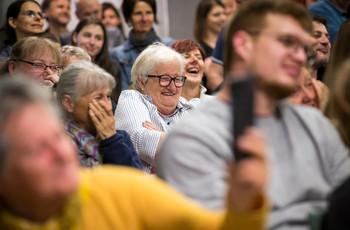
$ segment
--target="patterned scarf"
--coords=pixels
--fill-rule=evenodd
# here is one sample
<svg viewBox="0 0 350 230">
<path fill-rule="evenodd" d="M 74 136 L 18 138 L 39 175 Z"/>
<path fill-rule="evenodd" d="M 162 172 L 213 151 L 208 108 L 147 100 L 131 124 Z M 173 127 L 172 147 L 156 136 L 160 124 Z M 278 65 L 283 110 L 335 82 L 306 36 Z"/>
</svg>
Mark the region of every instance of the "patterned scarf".
<svg viewBox="0 0 350 230">
<path fill-rule="evenodd" d="M 83 167 L 90 168 L 95 168 L 101 166 L 102 162 L 102 160 L 99 151 L 99 144 L 95 137 L 85 130 L 78 127 L 76 123 L 70 120 L 66 122 L 66 130 L 70 135 L 73 139 L 78 149 L 79 153 L 80 162 Z"/>
<path fill-rule="evenodd" d="M 153 28 L 147 33 L 147 37 L 144 39 L 138 39 L 135 35 L 132 29 L 129 34 L 129 39 L 130 43 L 134 46 L 136 50 L 140 53 L 148 46 L 155 42 L 158 38 L 159 39 L 155 32 Z"/>
</svg>

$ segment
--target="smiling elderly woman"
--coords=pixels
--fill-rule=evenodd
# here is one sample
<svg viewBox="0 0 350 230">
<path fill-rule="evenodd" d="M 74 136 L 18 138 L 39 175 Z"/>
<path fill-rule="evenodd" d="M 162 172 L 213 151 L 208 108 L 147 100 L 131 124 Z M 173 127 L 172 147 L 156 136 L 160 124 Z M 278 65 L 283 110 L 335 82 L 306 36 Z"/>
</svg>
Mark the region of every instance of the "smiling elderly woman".
<svg viewBox="0 0 350 230">
<path fill-rule="evenodd" d="M 80 162 L 82 166 L 90 168 L 98 166 L 102 163 L 123 165 L 141 168 L 141 163 L 128 134 L 124 131 L 119 129 L 116 131 L 114 124 L 115 123 L 112 108 L 110 94 L 115 85 L 114 77 L 96 65 L 89 62 L 78 62 L 70 65 L 63 71 L 57 87 L 57 99 L 64 109 L 67 117 L 66 124 L 66 130 L 72 137 L 79 151 Z"/>
<path fill-rule="evenodd" d="M 120 96 L 117 108 L 115 113 L 117 129 L 124 129 L 129 133 L 143 164 L 143 168 L 146 173 L 151 173 L 152 169 L 155 165 L 155 158 L 161 143 L 166 133 L 172 125 L 191 110 L 199 105 L 200 101 L 198 98 L 188 101 L 180 96 L 182 87 L 185 83 L 186 78 L 182 76 L 184 69 L 185 62 L 183 56 L 171 49 L 159 43 L 155 43 L 144 50 L 137 58 L 132 68 L 131 73 L 133 83 L 136 90 L 124 90 Z"/>
</svg>

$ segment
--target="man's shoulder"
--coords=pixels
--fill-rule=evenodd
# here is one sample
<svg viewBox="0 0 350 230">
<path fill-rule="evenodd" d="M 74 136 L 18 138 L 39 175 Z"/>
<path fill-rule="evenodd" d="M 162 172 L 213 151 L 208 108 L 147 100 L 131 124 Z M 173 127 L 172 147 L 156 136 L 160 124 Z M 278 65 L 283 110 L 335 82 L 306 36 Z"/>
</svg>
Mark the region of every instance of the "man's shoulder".
<svg viewBox="0 0 350 230">
<path fill-rule="evenodd" d="M 331 1 L 327 0 L 323 0 L 325 1 L 321 1 L 313 3 L 308 9 L 309 12 L 312 13 L 326 13 L 333 12 L 335 8 L 334 4 Z"/>
</svg>

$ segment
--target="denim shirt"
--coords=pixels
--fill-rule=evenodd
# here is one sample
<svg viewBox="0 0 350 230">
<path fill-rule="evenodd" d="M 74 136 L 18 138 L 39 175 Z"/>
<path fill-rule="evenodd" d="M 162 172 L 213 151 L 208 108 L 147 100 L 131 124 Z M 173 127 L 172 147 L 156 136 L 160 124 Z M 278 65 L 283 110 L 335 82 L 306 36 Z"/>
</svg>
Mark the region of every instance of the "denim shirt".
<svg viewBox="0 0 350 230">
<path fill-rule="evenodd" d="M 128 89 L 128 86 L 132 84 L 131 77 L 131 68 L 139 54 L 139 53 L 135 47 L 128 41 L 130 40 L 126 40 L 123 45 L 113 48 L 110 52 L 111 59 L 119 63 L 121 67 L 121 72 L 122 90 Z M 168 46 L 171 46 L 175 41 L 174 39 L 169 37 L 164 37 L 166 38 L 161 38 L 156 40 L 155 42 L 160 42 Z"/>
</svg>

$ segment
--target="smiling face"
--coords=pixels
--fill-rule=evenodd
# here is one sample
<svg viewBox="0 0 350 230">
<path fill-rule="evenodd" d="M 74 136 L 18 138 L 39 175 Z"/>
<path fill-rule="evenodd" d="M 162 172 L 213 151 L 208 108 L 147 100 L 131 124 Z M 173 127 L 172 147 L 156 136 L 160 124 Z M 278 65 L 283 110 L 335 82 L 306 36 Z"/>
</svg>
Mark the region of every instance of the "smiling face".
<svg viewBox="0 0 350 230">
<path fill-rule="evenodd" d="M 55 0 L 50 3 L 50 7 L 46 10 L 45 11 L 46 16 L 50 23 L 55 23 L 63 25 L 67 25 L 69 23 L 70 19 L 70 13 L 71 15 L 70 8 L 70 4 L 69 0 Z"/>
<path fill-rule="evenodd" d="M 106 26 L 117 27 L 121 24 L 121 20 L 120 19 L 113 9 L 109 8 L 108 8 L 103 12 L 102 19 L 102 23 Z"/>
<path fill-rule="evenodd" d="M 222 6 L 216 5 L 210 10 L 210 11 L 207 16 L 206 21 L 206 25 L 207 23 L 208 30 L 212 31 L 216 34 L 219 34 L 226 21 L 226 17 L 225 10 Z"/>
<path fill-rule="evenodd" d="M 295 90 L 298 78 L 302 67 L 307 59 L 307 55 L 303 48 L 311 46 L 311 41 L 310 36 L 301 26 L 296 20 L 289 16 L 277 14 L 268 14 L 266 17 L 266 26 L 256 37 L 252 35 L 251 46 L 247 48 L 249 49 L 249 54 L 247 60 L 247 69 L 256 75 L 259 81 L 261 89 L 266 93 L 272 97 L 278 99 L 286 97 Z"/>
<path fill-rule="evenodd" d="M 19 111 L 10 117 L 4 129 L 4 135 L 9 139 L 11 143 L 7 157 L 5 159 L 4 167 L 0 175 L 0 195 L 6 202 L 13 203 L 20 203 L 21 205 L 32 204 L 36 202 L 46 202 L 65 199 L 71 195 L 77 190 L 78 184 L 78 174 L 79 166 L 76 152 L 71 139 L 65 132 L 64 128 L 60 121 L 53 115 L 53 111 L 49 111 L 41 105 L 32 103 L 25 106 Z"/>
<path fill-rule="evenodd" d="M 159 112 L 164 115 L 169 115 L 174 112 L 179 101 L 180 96 L 182 88 L 176 88 L 173 80 L 170 85 L 166 87 L 160 86 L 158 78 L 148 78 L 144 85 L 138 78 L 139 85 L 143 88 L 143 93 L 152 97 L 153 103 L 157 108 Z M 157 64 L 154 68 L 150 75 L 167 75 L 173 78 L 176 76 L 181 76 L 181 68 L 180 64 L 178 60 L 173 61 L 164 63 L 162 62 Z"/>
<path fill-rule="evenodd" d="M 329 60 L 331 45 L 330 41 L 329 40 L 330 36 L 324 24 L 317 22 L 313 22 L 313 26 L 314 28 L 312 34 L 312 41 L 314 48 L 316 51 L 316 62 L 315 64 L 319 66 L 326 66 Z"/>
<path fill-rule="evenodd" d="M 110 96 L 111 92 L 110 88 L 99 88 L 98 90 L 94 90 L 93 92 L 86 95 L 80 97 L 78 101 L 73 103 L 73 108 L 72 113 L 74 121 L 77 123 L 78 127 L 85 129 L 85 130 L 94 135 L 96 134 L 96 129 L 89 115 L 89 103 L 92 103 L 93 100 L 97 101 L 101 101 L 101 100 L 105 102 L 112 108 L 112 106 Z"/>
<path fill-rule="evenodd" d="M 154 13 L 151 7 L 148 3 L 141 1 L 139 1 L 135 4 L 133 12 L 130 18 L 130 22 L 132 25 L 134 32 L 136 36 L 139 35 L 141 36 L 147 34 L 151 29 L 153 25 L 154 21 Z"/>
<path fill-rule="evenodd" d="M 44 19 L 37 13 L 42 13 L 40 7 L 36 4 L 32 2 L 25 2 L 21 7 L 19 14 L 17 18 L 18 19 L 10 18 L 9 19 L 9 23 L 12 28 L 14 28 L 17 38 L 18 39 L 22 38 L 43 32 Z M 35 13 L 35 14 L 34 18 L 27 14 L 31 11 Z"/>
<path fill-rule="evenodd" d="M 60 73 L 54 73 L 50 68 L 46 68 L 46 70 L 45 70 L 41 68 L 37 68 L 32 65 L 28 63 L 23 62 L 19 61 L 11 61 L 9 65 L 9 69 L 10 73 L 16 74 L 19 73 L 32 78 L 40 82 L 43 82 L 44 80 L 48 75 L 58 74 Z M 50 66 L 58 65 L 57 61 L 52 52 L 47 48 L 46 49 L 40 50 L 39 50 L 35 53 L 27 57 L 23 58 L 23 61 L 31 62 L 34 63 L 43 63 Z"/>
<path fill-rule="evenodd" d="M 185 59 L 185 71 L 183 75 L 187 77 L 186 82 L 187 83 L 191 82 L 192 83 L 196 84 L 200 84 L 202 80 L 204 72 L 204 63 L 203 58 L 198 48 L 195 49 L 189 52 L 182 53 L 182 54 Z"/>
<path fill-rule="evenodd" d="M 297 90 L 289 97 L 288 96 L 287 100 L 297 105 L 301 105 L 302 104 L 311 106 L 315 107 L 317 106 L 317 102 L 316 93 L 314 87 L 312 83 L 312 78 L 310 72 L 304 67 L 299 77 L 298 82 Z"/>
<path fill-rule="evenodd" d="M 103 46 L 104 40 L 104 34 L 102 29 L 100 25 L 91 24 L 83 27 L 78 34 L 74 33 L 73 36 L 73 40 L 77 45 L 77 46 L 82 48 L 89 54 L 93 61 L 95 59 L 97 55 L 101 52 Z"/>
</svg>

